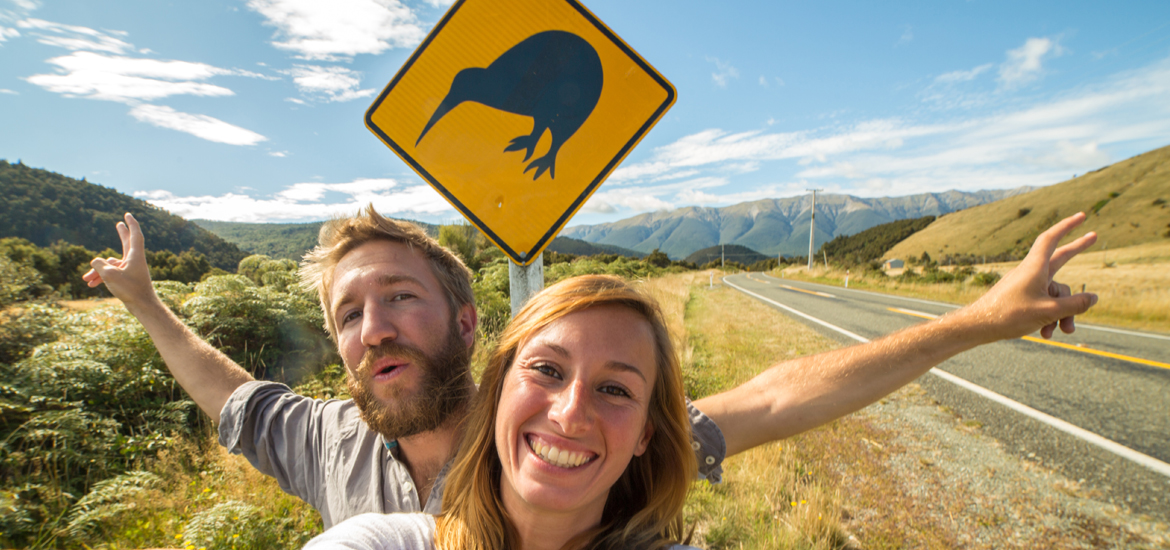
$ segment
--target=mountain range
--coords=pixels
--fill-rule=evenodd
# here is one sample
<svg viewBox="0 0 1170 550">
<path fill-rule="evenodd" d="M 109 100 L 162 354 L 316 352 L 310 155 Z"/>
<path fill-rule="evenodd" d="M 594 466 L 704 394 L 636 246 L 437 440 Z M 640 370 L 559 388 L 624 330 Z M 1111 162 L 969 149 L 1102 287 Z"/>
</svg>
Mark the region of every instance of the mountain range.
<svg viewBox="0 0 1170 550">
<path fill-rule="evenodd" d="M 811 199 L 808 195 L 778 199 L 764 199 L 723 207 L 689 207 L 643 214 L 615 222 L 566 228 L 560 235 L 595 243 L 618 246 L 646 253 L 658 249 L 674 259 L 683 258 L 698 250 L 721 244 L 742 245 L 768 255 L 804 255 L 808 253 Z M 966 192 L 956 190 L 896 197 L 870 198 L 831 194 L 818 195 L 816 202 L 816 236 L 814 249 L 840 235 L 851 235 L 875 226 L 897 220 L 943 215 L 1029 192 L 1035 188 L 1021 187 L 1015 189 Z"/>
</svg>

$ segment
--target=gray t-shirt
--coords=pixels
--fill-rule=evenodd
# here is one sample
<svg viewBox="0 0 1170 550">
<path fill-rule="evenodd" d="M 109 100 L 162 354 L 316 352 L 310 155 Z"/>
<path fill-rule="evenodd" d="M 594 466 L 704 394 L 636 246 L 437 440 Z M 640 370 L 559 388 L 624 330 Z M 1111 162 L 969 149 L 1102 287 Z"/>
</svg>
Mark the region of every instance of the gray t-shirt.
<svg viewBox="0 0 1170 550">
<path fill-rule="evenodd" d="M 313 539 L 305 546 L 305 550 L 433 550 L 434 546 L 433 542 L 436 525 L 434 517 L 427 514 L 362 514 L 344 521 Z M 667 550 L 699 550 L 690 546 L 674 545 Z"/>
<path fill-rule="evenodd" d="M 282 490 L 300 498 L 318 510 L 326 528 L 362 513 L 424 512 L 437 515 L 441 510 L 442 493 L 450 462 L 441 470 L 423 507 L 408 469 L 398 458 L 396 443 L 387 441 L 365 424 L 352 400 L 318 400 L 295 394 L 283 383 L 247 382 L 235 390 L 223 407 L 220 417 L 219 442 L 232 453 L 241 454 L 260 471 L 275 478 Z M 698 478 L 720 483 L 726 448 L 722 433 L 713 421 L 687 401 L 692 427 L 692 445 L 699 463 Z"/>
</svg>

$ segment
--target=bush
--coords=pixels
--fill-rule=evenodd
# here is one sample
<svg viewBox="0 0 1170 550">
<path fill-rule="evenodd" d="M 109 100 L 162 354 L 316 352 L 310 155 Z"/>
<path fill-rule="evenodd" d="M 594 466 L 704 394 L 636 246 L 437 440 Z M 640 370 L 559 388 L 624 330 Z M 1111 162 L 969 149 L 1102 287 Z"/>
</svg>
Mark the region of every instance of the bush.
<svg viewBox="0 0 1170 550">
<path fill-rule="evenodd" d="M 992 286 L 1001 279 L 1001 274 L 994 272 L 979 272 L 973 277 L 972 282 L 977 285 L 988 287 Z"/>
</svg>

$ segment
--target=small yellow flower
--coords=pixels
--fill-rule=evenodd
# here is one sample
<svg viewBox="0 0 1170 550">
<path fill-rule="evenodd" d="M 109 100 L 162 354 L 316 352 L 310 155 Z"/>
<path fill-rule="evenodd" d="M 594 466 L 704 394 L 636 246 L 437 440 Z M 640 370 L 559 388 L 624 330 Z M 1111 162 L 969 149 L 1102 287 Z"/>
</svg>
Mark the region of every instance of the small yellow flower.
<svg viewBox="0 0 1170 550">
<path fill-rule="evenodd" d="M 790 505 L 793 507 L 797 506 L 797 503 L 793 501 L 794 502 L 790 502 Z"/>
<path fill-rule="evenodd" d="M 175 535 L 175 539 L 178 540 L 182 539 L 183 536 L 182 533 L 180 533 Z"/>
<path fill-rule="evenodd" d="M 206 493 L 210 492 L 210 488 L 206 488 L 202 491 L 205 493 Z"/>
<path fill-rule="evenodd" d="M 806 501 L 805 500 L 801 500 L 800 503 L 802 504 L 806 504 Z"/>
<path fill-rule="evenodd" d="M 232 538 L 239 538 L 240 535 L 238 534 L 234 534 L 233 533 Z"/>
</svg>

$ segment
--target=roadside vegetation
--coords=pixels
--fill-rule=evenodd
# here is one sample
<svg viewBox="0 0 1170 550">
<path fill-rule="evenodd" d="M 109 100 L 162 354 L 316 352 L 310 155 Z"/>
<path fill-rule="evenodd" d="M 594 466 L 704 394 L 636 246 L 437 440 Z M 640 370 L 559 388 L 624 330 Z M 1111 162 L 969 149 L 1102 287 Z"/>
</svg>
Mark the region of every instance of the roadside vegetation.
<svg viewBox="0 0 1170 550">
<path fill-rule="evenodd" d="M 1086 314 L 1077 318 L 1087 322 L 1170 334 L 1170 242 L 1153 242 L 1119 249 L 1109 249 L 1099 244 L 1070 261 L 1058 274 L 1057 280 L 1070 286 L 1073 292 L 1084 290 L 1098 294 L 1099 302 Z M 785 265 L 769 274 L 843 287 L 847 275 L 850 287 L 963 305 L 973 302 L 1003 275 L 1018 265 L 1018 261 L 975 264 L 973 258 L 944 258 L 943 262 L 951 261 L 952 265 L 939 265 L 924 252 L 925 258 L 911 258 L 905 268 L 887 270 L 877 263 L 848 267 L 836 264 L 830 256 L 830 268 L 817 264 L 810 273 L 804 264 Z"/>
</svg>

